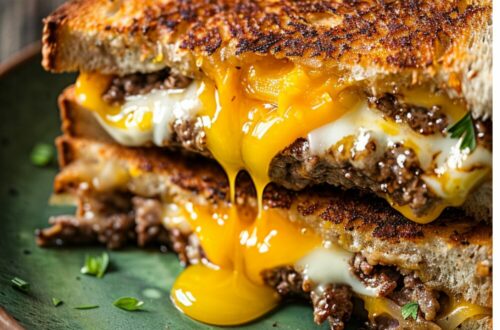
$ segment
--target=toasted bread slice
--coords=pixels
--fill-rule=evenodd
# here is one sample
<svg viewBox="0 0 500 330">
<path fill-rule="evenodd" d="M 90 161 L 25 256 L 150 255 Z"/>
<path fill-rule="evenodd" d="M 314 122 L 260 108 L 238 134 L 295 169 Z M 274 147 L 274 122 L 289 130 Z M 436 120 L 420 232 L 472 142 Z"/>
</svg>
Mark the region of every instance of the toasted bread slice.
<svg viewBox="0 0 500 330">
<path fill-rule="evenodd" d="M 427 81 L 447 90 L 452 97 L 464 97 L 476 118 L 491 116 L 492 106 L 492 53 L 491 0 L 472 0 L 422 1 L 417 4 L 410 1 L 392 1 L 350 2 L 331 0 L 319 1 L 221 1 L 209 3 L 202 1 L 191 1 L 180 4 L 175 0 L 140 1 L 74 0 L 63 5 L 45 20 L 43 43 L 43 64 L 46 69 L 56 72 L 82 70 L 123 75 L 128 73 L 156 71 L 168 66 L 188 76 L 194 77 L 200 74 L 196 62 L 199 56 L 211 56 L 218 52 L 225 58 L 247 58 L 269 55 L 279 58 L 286 58 L 310 67 L 335 70 L 356 80 L 372 80 L 374 88 L 379 80 L 404 85 Z"/>
<path fill-rule="evenodd" d="M 458 210 L 448 210 L 433 224 L 420 225 L 406 219 L 387 205 L 383 200 L 355 192 L 344 192 L 330 188 L 317 188 L 294 192 L 270 184 L 264 194 L 264 205 L 274 208 L 293 221 L 309 225 L 325 239 L 338 243 L 342 248 L 355 253 L 361 253 L 370 263 L 395 266 L 400 271 L 415 271 L 424 284 L 436 290 L 445 290 L 449 296 L 483 306 L 492 307 L 492 279 L 491 275 L 492 255 L 491 226 L 473 221 Z M 206 159 L 189 157 L 155 148 L 126 148 L 85 139 L 65 136 L 57 140 L 62 171 L 55 180 L 55 193 L 73 193 L 83 182 L 92 187 L 93 178 L 99 176 L 105 164 L 114 168 L 113 173 L 129 173 L 125 175 L 117 175 L 117 180 L 107 176 L 106 190 L 110 192 L 123 192 L 142 197 L 170 196 L 170 200 L 180 203 L 190 202 L 203 204 L 224 203 L 228 198 L 228 187 L 225 173 L 216 163 Z M 237 199 L 240 204 L 256 205 L 254 189 L 249 178 L 242 176 L 238 185 Z"/>
</svg>

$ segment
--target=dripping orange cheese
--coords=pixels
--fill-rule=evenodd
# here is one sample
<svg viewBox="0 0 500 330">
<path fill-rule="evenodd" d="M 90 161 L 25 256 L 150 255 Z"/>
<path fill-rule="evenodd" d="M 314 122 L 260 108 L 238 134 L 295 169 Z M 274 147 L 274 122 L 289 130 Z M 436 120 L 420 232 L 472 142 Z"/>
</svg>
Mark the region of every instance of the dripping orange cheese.
<svg viewBox="0 0 500 330">
<path fill-rule="evenodd" d="M 189 266 L 176 280 L 171 291 L 171 297 L 177 308 L 192 318 L 206 323 L 220 325 L 235 325 L 244 323 L 262 316 L 278 305 L 279 297 L 274 290 L 264 285 L 261 274 L 264 270 L 286 265 L 292 265 L 316 248 L 321 246 L 321 239 L 308 228 L 296 225 L 272 209 L 263 209 L 255 220 L 252 212 L 246 213 L 233 206 L 221 206 L 214 210 L 207 207 L 196 207 L 188 202 L 183 210 L 192 228 L 198 237 L 208 260 L 203 264 Z"/>
<path fill-rule="evenodd" d="M 300 67 L 287 62 L 262 60 L 249 66 L 235 67 L 224 63 L 214 57 L 201 59 L 200 65 L 210 78 L 204 81 L 204 87 L 200 96 L 203 105 L 201 114 L 204 118 L 205 130 L 207 137 L 207 146 L 216 160 L 223 166 L 232 181 L 239 170 L 247 170 L 254 181 L 259 197 L 269 180 L 268 171 L 271 160 L 279 152 L 299 138 L 305 136 L 312 130 L 337 119 L 350 110 L 356 103 L 360 102 L 360 97 L 355 89 L 349 89 L 347 83 L 340 84 L 337 76 L 310 76 Z"/>
</svg>

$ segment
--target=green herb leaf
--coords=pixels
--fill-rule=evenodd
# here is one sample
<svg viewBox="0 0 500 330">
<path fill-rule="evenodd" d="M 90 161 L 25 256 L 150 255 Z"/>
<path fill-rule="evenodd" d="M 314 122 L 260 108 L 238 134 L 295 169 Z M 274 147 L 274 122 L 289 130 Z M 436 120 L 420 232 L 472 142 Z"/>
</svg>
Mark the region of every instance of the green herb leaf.
<svg viewBox="0 0 500 330">
<path fill-rule="evenodd" d="M 49 164 L 53 159 L 55 154 L 53 146 L 49 144 L 40 143 L 36 145 L 35 146 L 31 153 L 31 160 L 34 165 L 39 166 L 45 166 Z"/>
<path fill-rule="evenodd" d="M 52 301 L 53 305 L 56 307 L 60 306 L 63 302 L 63 301 L 57 298 L 54 298 L 53 296 Z"/>
<path fill-rule="evenodd" d="M 112 304 L 115 306 L 122 309 L 129 311 L 133 311 L 141 309 L 141 308 L 144 303 L 144 302 L 137 299 L 133 297 L 123 297 L 118 299 Z"/>
<path fill-rule="evenodd" d="M 471 152 L 475 150 L 477 144 L 476 143 L 475 129 L 471 113 L 468 113 L 461 119 L 447 130 L 451 138 L 457 139 L 458 138 L 462 138 L 460 145 L 460 149 L 463 150 L 468 148 Z"/>
<path fill-rule="evenodd" d="M 97 276 L 98 278 L 102 278 L 108 266 L 109 262 L 109 257 L 107 253 L 103 253 L 100 257 L 98 256 L 94 257 L 86 255 L 85 265 L 81 268 L 81 273 L 86 274 Z"/>
<path fill-rule="evenodd" d="M 83 310 L 92 309 L 99 308 L 99 306 L 97 305 L 83 305 L 81 306 L 77 306 L 73 308 L 76 309 Z"/>
<path fill-rule="evenodd" d="M 416 302 L 409 302 L 402 307 L 401 311 L 402 315 L 405 320 L 409 317 L 413 318 L 415 320 L 417 319 L 417 315 L 419 307 L 418 303 Z"/>
<path fill-rule="evenodd" d="M 12 286 L 24 292 L 27 292 L 29 289 L 29 283 L 17 277 L 13 277 L 15 278 L 11 279 Z"/>
</svg>

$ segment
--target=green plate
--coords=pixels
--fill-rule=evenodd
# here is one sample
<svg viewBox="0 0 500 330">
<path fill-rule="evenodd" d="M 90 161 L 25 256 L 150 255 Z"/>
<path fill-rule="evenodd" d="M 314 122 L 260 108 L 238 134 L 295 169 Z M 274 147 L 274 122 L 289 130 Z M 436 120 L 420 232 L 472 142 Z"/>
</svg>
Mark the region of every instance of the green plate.
<svg viewBox="0 0 500 330">
<path fill-rule="evenodd" d="M 110 252 L 111 270 L 101 279 L 79 274 L 86 254 L 98 254 L 104 250 L 100 247 L 56 248 L 40 248 L 34 243 L 34 229 L 45 227 L 50 216 L 73 211 L 69 208 L 49 206 L 48 201 L 52 191 L 52 181 L 57 171 L 56 165 L 40 168 L 30 164 L 30 153 L 33 146 L 40 142 L 51 143 L 59 133 L 59 122 L 56 102 L 58 94 L 75 79 L 75 75 L 54 75 L 44 72 L 40 65 L 41 57 L 36 55 L 25 60 L 0 77 L 0 284 L 0 305 L 27 329 L 212 329 L 216 328 L 195 322 L 178 312 L 169 300 L 169 290 L 176 276 L 182 270 L 175 255 L 156 251 L 147 251 L 134 248 Z M 311 307 L 305 304 L 289 304 L 251 324 L 240 328 L 249 329 L 322 329 L 313 324 Z M 112 301 L 123 296 L 133 296 L 145 300 L 144 311 L 136 312 L 126 312 L 113 306 Z M 10 283 L 12 277 L 19 277 L 29 282 L 31 286 L 29 293 L 23 293 L 13 288 Z M 88 304 L 100 305 L 99 309 L 77 310 L 73 307 Z M 57 308 L 52 305 L 51 297 L 63 300 L 63 304 Z"/>
</svg>

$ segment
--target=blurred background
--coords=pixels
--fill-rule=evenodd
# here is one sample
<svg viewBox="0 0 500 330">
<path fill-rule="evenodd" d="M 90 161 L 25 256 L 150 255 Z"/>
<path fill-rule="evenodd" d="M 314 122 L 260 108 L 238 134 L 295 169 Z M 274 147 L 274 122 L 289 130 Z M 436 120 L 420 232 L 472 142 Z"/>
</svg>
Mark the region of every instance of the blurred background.
<svg viewBox="0 0 500 330">
<path fill-rule="evenodd" d="M 0 64 L 8 58 L 12 56 L 21 49 L 41 38 L 42 24 L 42 19 L 65 0 L 0 0 Z"/>
</svg>

